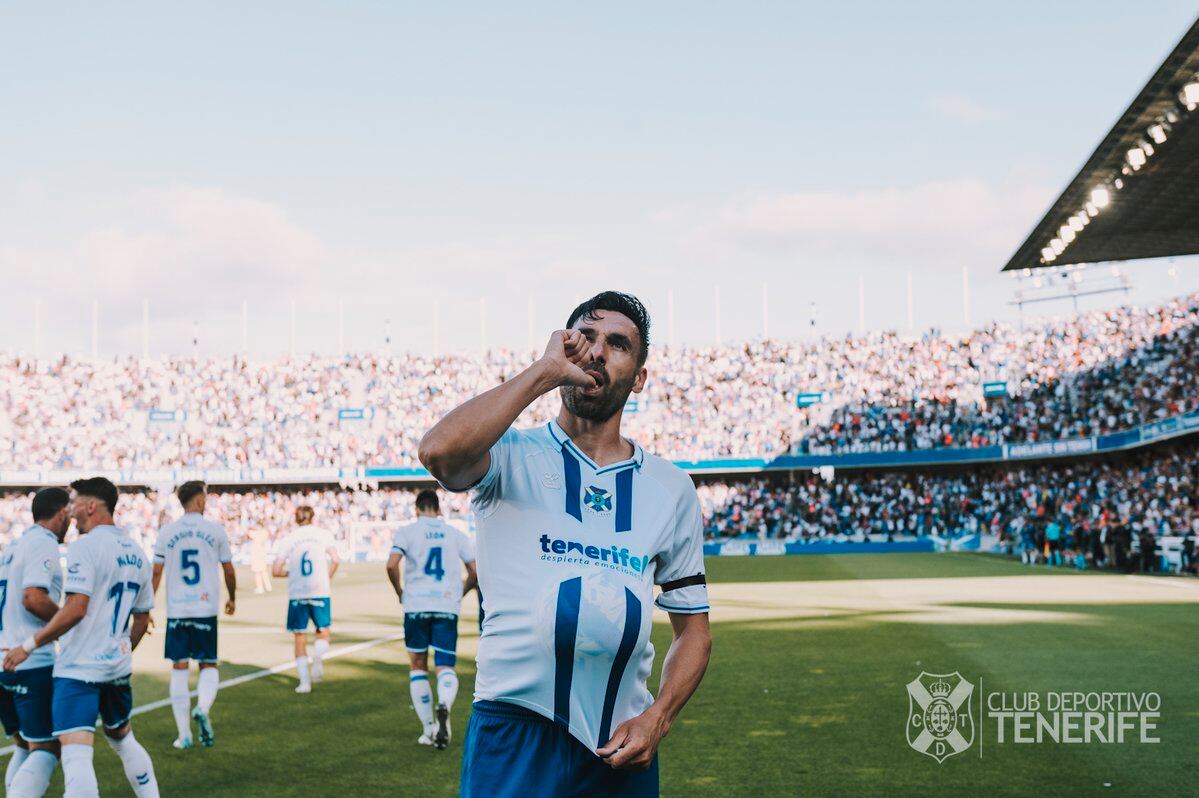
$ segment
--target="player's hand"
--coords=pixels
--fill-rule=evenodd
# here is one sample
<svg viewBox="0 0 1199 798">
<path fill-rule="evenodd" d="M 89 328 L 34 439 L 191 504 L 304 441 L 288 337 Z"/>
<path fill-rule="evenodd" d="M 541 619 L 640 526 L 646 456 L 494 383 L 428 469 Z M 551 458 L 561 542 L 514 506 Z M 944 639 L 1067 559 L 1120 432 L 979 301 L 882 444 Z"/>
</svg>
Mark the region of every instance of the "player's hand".
<svg viewBox="0 0 1199 798">
<path fill-rule="evenodd" d="M 593 388 L 597 383 L 592 375 L 583 370 L 582 365 L 589 360 L 590 344 L 582 333 L 576 330 L 558 330 L 553 333 L 541 359 L 541 363 L 548 368 L 558 385 L 572 385 L 583 388 Z"/>
<path fill-rule="evenodd" d="M 4 657 L 3 665 L 3 669 L 8 672 L 12 672 L 28 658 L 29 654 L 23 647 L 19 646 L 8 650 Z"/>
<path fill-rule="evenodd" d="M 229 598 L 225 605 L 225 614 L 232 617 L 235 613 L 236 607 L 235 600 Z"/>
<path fill-rule="evenodd" d="M 597 754 L 606 761 L 609 766 L 618 769 L 633 769 L 642 770 L 650 767 L 662 739 L 670 728 L 664 719 L 652 707 L 618 726 L 607 744 L 597 750 Z"/>
</svg>

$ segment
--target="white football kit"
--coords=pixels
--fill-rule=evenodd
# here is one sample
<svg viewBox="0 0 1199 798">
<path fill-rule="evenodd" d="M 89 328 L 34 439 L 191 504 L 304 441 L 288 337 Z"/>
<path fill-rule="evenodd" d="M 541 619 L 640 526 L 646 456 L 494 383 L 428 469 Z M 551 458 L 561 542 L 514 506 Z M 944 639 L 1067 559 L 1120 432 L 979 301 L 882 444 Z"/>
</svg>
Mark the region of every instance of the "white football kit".
<svg viewBox="0 0 1199 798">
<path fill-rule="evenodd" d="M 530 709 L 569 728 L 571 734 L 593 751 L 607 742 L 614 728 L 648 708 L 654 700 L 646 686 L 655 653 L 650 638 L 654 584 L 662 586 L 655 604 L 670 613 L 705 613 L 709 609 L 703 562 L 701 510 L 694 486 L 687 473 L 635 445 L 631 459 L 600 468 L 574 445 L 555 421 L 534 429 L 507 431 L 491 450 L 490 469 L 473 490 L 472 503 L 479 524 L 476 544 L 485 618 L 478 654 L 475 699 L 509 702 Z"/>
<path fill-rule="evenodd" d="M 232 561 L 230 545 L 224 527 L 220 524 L 205 518 L 200 513 L 185 513 L 182 517 L 164 526 L 159 530 L 154 549 L 154 562 L 162 565 L 167 603 L 167 615 L 168 619 L 185 618 L 210 618 L 218 615 L 220 608 L 222 564 Z"/>
<path fill-rule="evenodd" d="M 285 560 L 288 571 L 289 599 L 310 599 L 330 597 L 329 559 L 328 550 L 336 548 L 334 537 L 331 531 L 312 525 L 299 526 L 278 544 L 275 560 Z"/>
<path fill-rule="evenodd" d="M 7 547 L 0 562 L 0 649 L 14 649 L 45 626 L 45 622 L 25 609 L 23 602 L 24 590 L 31 587 L 46 589 L 50 599 L 57 604 L 61 603 L 63 581 L 58 538 L 49 530 L 35 523 Z M 17 671 L 52 666 L 55 659 L 55 645 L 45 645 L 32 652 L 26 661 L 17 667 Z"/>
<path fill-rule="evenodd" d="M 149 612 L 153 607 L 152 564 L 143 551 L 123 529 L 104 524 L 79 537 L 68 549 L 64 592 L 90 596 L 86 616 L 63 637 L 53 676 L 99 683 L 108 682 L 130 675 L 132 668 L 132 648 L 129 632 L 130 617 L 135 612 Z"/>
<path fill-rule="evenodd" d="M 442 519 L 421 517 L 415 523 L 398 528 L 394 535 L 391 551 L 404 557 L 403 584 L 403 608 L 406 613 L 443 613 L 459 615 L 462 598 L 462 576 L 460 563 L 469 563 L 475 560 L 473 544 L 468 536 Z"/>
</svg>

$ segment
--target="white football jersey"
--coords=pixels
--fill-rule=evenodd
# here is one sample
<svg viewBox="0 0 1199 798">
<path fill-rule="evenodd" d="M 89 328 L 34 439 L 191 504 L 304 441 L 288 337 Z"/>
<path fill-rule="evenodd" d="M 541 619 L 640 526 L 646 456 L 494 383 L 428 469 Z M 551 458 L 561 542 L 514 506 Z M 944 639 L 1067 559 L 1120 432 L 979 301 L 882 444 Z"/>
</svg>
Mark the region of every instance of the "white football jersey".
<svg viewBox="0 0 1199 798">
<path fill-rule="evenodd" d="M 472 543 L 468 536 L 453 526 L 438 518 L 420 517 L 415 523 L 396 529 L 391 552 L 400 554 L 404 559 L 402 590 L 404 612 L 431 612 L 459 614 L 462 597 L 462 569 L 460 564 L 473 562 L 475 557 Z"/>
<path fill-rule="evenodd" d="M 680 468 L 635 446 L 631 459 L 600 468 L 577 448 L 554 421 L 537 429 L 507 431 L 491 450 L 490 469 L 473 491 L 472 504 L 477 517 L 476 547 L 485 618 L 478 654 L 475 699 L 512 702 L 561 723 L 591 751 L 605 744 L 617 725 L 643 712 L 654 700 L 646 686 L 655 655 L 650 639 L 654 584 L 662 586 L 656 604 L 670 613 L 706 613 L 709 608 L 704 570 L 700 504 L 691 478 Z"/>
<path fill-rule="evenodd" d="M 0 650 L 18 647 L 24 640 L 40 631 L 46 623 L 25 609 L 22 601 L 25 588 L 44 588 L 54 603 L 61 603 L 63 581 L 58 538 L 49 530 L 35 523 L 4 550 L 0 565 Z M 16 670 L 24 670 L 54 665 L 55 645 L 45 645 L 35 651 Z"/>
<path fill-rule="evenodd" d="M 331 559 L 327 551 L 336 548 L 334 537 L 330 531 L 314 525 L 297 526 L 277 547 L 275 560 L 285 560 L 288 571 L 289 599 L 325 598 L 330 596 L 329 566 Z"/>
<path fill-rule="evenodd" d="M 90 599 L 85 617 L 63 636 L 53 676 L 101 683 L 127 676 L 132 672 L 132 649 L 129 633 L 130 617 L 135 612 L 149 612 L 153 607 L 152 564 L 143 551 L 123 529 L 107 525 L 96 527 L 70 545 L 67 552 L 67 570 L 64 587 L 66 592 L 88 595 Z"/>
<path fill-rule="evenodd" d="M 159 530 L 154 549 L 154 562 L 162 565 L 167 604 L 167 618 L 210 618 L 219 614 L 221 596 L 222 564 L 232 561 L 231 549 L 225 529 L 221 524 L 207 519 L 198 513 L 185 513 L 182 517 L 164 526 Z"/>
</svg>

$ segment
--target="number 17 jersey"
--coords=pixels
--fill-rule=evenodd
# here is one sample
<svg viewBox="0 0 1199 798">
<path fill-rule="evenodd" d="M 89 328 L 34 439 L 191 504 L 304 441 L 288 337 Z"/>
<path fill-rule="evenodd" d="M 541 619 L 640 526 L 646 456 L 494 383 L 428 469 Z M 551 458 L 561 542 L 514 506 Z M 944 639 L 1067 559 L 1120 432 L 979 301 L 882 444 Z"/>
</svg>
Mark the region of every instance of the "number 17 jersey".
<svg viewBox="0 0 1199 798">
<path fill-rule="evenodd" d="M 396 529 L 391 552 L 404 557 L 403 596 L 403 608 L 406 613 L 429 612 L 459 614 L 462 597 L 462 579 L 460 563 L 470 563 L 475 559 L 472 541 L 464 533 L 442 519 L 421 517 L 415 523 Z"/>
</svg>

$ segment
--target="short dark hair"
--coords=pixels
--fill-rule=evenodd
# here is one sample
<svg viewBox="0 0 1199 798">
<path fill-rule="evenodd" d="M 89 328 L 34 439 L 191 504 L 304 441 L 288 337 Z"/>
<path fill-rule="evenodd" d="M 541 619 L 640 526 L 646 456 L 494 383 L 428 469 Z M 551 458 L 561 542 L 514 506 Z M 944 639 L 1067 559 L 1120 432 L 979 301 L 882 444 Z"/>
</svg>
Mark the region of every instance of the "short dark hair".
<svg viewBox="0 0 1199 798">
<path fill-rule="evenodd" d="M 439 501 L 436 491 L 431 489 L 423 489 L 418 493 L 415 501 L 415 505 L 418 510 L 440 512 Z"/>
<path fill-rule="evenodd" d="M 206 484 L 202 481 L 196 480 L 186 482 L 179 486 L 176 492 L 177 498 L 184 507 L 196 496 L 206 491 Z"/>
<path fill-rule="evenodd" d="M 307 505 L 299 505 L 295 511 L 295 520 L 297 524 L 302 525 L 311 523 L 315 515 L 312 507 Z"/>
<path fill-rule="evenodd" d="M 70 498 L 68 491 L 58 487 L 48 487 L 40 490 L 34 495 L 31 508 L 33 520 L 37 522 L 49 519 L 69 504 Z"/>
<path fill-rule="evenodd" d="M 114 512 L 118 501 L 119 492 L 115 484 L 105 477 L 96 477 L 76 480 L 71 483 L 71 487 L 78 495 L 103 500 L 110 514 Z"/>
<path fill-rule="evenodd" d="M 638 364 L 643 366 L 647 359 L 650 341 L 650 318 L 648 312 L 641 301 L 633 295 L 616 291 L 604 291 L 585 301 L 575 308 L 567 320 L 566 328 L 570 329 L 581 318 L 590 321 L 596 320 L 596 311 L 607 311 L 619 313 L 629 318 L 637 327 L 639 338 Z"/>
</svg>

